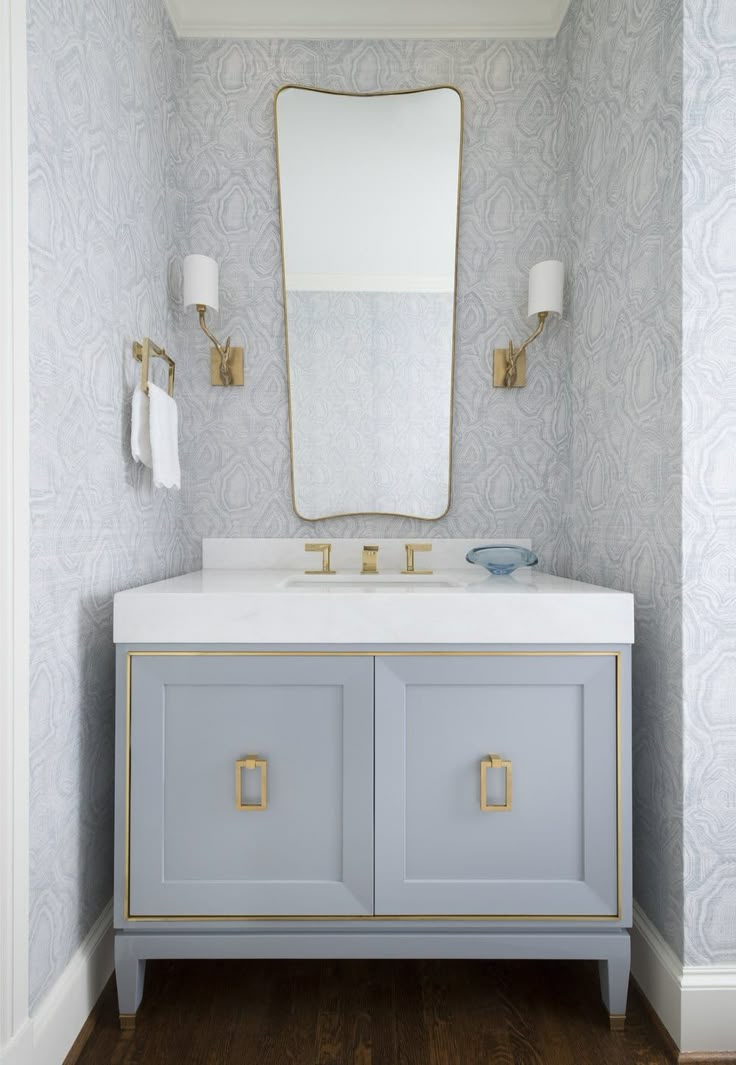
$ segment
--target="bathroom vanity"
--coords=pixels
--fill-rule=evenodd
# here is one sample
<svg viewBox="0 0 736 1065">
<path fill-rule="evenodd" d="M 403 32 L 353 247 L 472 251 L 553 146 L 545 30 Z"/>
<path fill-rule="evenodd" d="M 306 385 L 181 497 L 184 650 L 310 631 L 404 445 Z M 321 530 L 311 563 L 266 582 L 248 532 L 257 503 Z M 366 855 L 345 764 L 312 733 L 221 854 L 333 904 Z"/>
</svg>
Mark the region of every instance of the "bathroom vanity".
<svg viewBox="0 0 736 1065">
<path fill-rule="evenodd" d="M 121 1024 L 131 1027 L 142 996 L 145 961 L 150 958 L 413 958 L 566 958 L 599 960 L 603 1000 L 614 1025 L 623 1023 L 628 983 L 631 910 L 630 797 L 630 646 L 633 641 L 632 596 L 527 570 L 499 579 L 463 562 L 469 541 L 439 540 L 421 559 L 432 574 L 402 574 L 404 541 L 379 540 L 377 573 L 360 574 L 361 541 L 333 542 L 333 574 L 304 574 L 314 560 L 300 541 L 204 541 L 204 570 L 115 596 L 117 659 L 115 954 Z"/>
</svg>

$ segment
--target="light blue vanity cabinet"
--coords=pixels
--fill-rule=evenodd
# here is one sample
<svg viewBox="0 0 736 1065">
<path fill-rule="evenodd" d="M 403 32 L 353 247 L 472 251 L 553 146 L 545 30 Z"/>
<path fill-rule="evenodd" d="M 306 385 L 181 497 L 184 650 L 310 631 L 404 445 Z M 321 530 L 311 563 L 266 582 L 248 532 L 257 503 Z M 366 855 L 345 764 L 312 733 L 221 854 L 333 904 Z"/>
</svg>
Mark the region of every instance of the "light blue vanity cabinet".
<svg viewBox="0 0 736 1065">
<path fill-rule="evenodd" d="M 131 787 L 129 819 L 130 873 L 128 915 L 150 917 L 358 915 L 373 914 L 373 661 L 368 658 L 335 657 L 331 658 L 143 655 L 132 659 L 130 733 Z"/>
<path fill-rule="evenodd" d="M 176 957 L 593 958 L 600 962 L 603 999 L 613 1019 L 625 1014 L 631 917 L 629 648 L 625 646 L 289 647 L 118 644 L 115 950 L 121 1023 L 131 1025 L 141 998 L 146 958 Z"/>
<path fill-rule="evenodd" d="M 377 767 L 375 820 L 376 872 L 376 914 L 496 915 L 505 919 L 549 916 L 611 919 L 619 916 L 617 777 L 616 657 L 611 655 L 520 655 L 467 657 L 393 657 L 377 659 L 375 698 Z M 481 807 L 481 787 L 486 789 L 486 800 Z M 488 766 L 494 755 L 501 764 Z"/>
</svg>

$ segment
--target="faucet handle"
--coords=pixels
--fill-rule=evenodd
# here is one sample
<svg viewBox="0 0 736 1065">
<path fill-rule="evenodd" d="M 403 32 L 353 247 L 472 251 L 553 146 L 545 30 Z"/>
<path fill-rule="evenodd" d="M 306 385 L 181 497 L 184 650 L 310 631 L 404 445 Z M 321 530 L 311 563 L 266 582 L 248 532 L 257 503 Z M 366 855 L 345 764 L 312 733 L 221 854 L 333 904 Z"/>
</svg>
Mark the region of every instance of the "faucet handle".
<svg viewBox="0 0 736 1065">
<path fill-rule="evenodd" d="M 331 543 L 317 543 L 309 542 L 304 545 L 305 551 L 322 551 L 322 568 L 318 570 L 304 570 L 305 574 L 335 575 L 335 571 L 330 568 L 330 561 Z"/>
<path fill-rule="evenodd" d="M 430 569 L 425 569 L 421 570 L 415 569 L 414 554 L 418 551 L 422 551 L 426 552 L 432 550 L 432 545 L 428 543 L 410 543 L 405 545 L 406 555 L 406 568 L 401 572 L 406 575 L 430 575 L 434 572 Z"/>
</svg>

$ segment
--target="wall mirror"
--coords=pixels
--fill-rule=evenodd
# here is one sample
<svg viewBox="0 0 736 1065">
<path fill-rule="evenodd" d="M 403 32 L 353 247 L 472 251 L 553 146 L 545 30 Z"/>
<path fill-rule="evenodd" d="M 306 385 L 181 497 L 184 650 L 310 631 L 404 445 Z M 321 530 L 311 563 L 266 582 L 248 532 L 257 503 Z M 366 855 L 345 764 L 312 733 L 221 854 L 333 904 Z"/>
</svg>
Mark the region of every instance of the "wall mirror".
<svg viewBox="0 0 736 1065">
<path fill-rule="evenodd" d="M 276 95 L 276 123 L 285 301 L 293 498 L 296 513 L 309 520 L 349 514 L 376 513 L 436 519 L 448 511 L 450 491 L 457 229 L 462 143 L 462 95 L 451 86 L 362 96 L 286 85 Z"/>
</svg>

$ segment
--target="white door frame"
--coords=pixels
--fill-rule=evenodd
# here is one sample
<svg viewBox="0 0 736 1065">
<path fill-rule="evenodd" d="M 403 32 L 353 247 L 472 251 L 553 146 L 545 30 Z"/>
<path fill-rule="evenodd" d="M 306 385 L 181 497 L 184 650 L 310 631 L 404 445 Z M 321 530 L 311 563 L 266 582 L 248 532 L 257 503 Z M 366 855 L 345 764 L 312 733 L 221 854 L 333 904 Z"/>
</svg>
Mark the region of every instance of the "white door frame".
<svg viewBox="0 0 736 1065">
<path fill-rule="evenodd" d="M 29 863 L 29 731 L 29 379 L 28 214 L 26 0 L 0 0 L 0 1056 L 28 1025 Z"/>
</svg>

